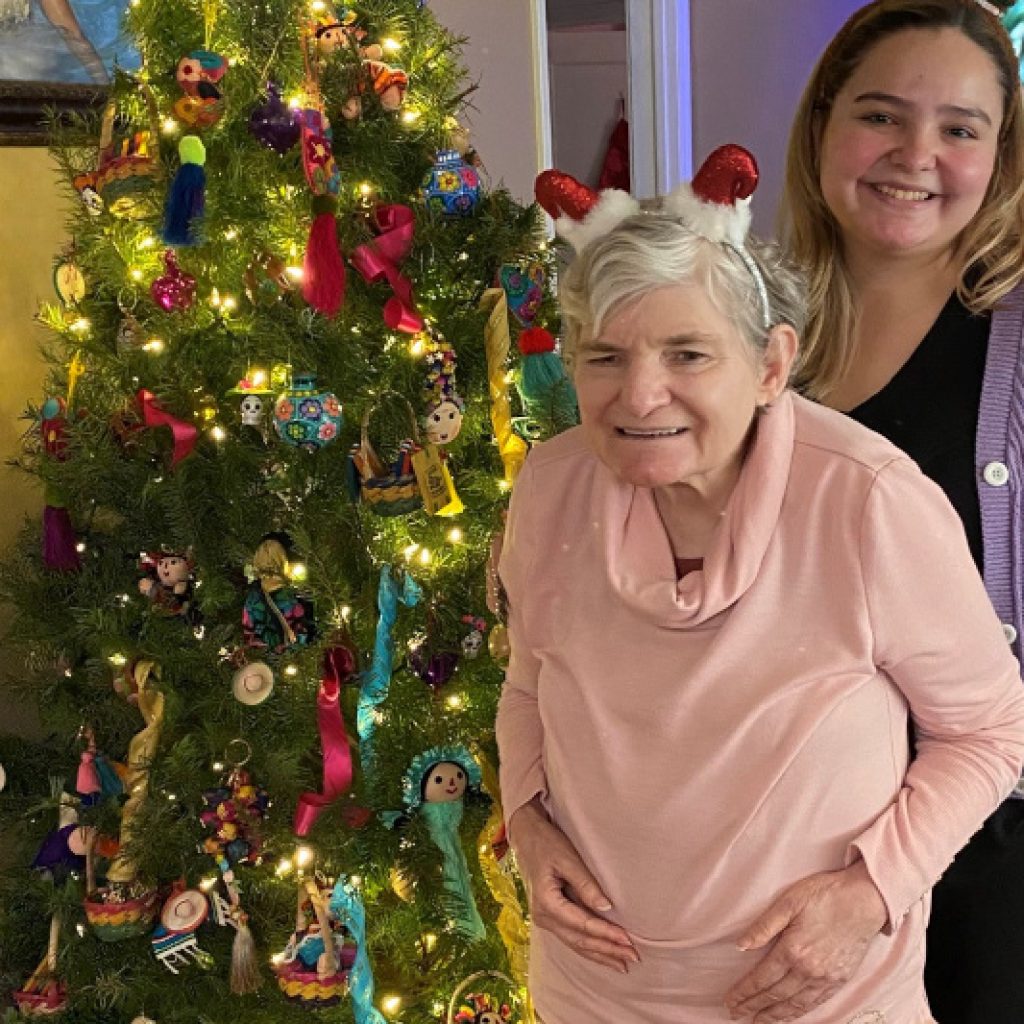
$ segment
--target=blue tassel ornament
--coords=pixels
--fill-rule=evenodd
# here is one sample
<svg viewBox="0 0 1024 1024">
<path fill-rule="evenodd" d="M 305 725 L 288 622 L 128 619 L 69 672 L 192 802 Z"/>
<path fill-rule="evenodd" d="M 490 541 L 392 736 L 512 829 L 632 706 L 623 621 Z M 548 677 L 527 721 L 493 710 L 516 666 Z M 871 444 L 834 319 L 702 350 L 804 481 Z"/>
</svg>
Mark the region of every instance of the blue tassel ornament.
<svg viewBox="0 0 1024 1024">
<path fill-rule="evenodd" d="M 205 147 L 197 135 L 187 135 L 180 140 L 179 147 L 181 165 L 172 183 L 166 202 L 162 240 L 169 246 L 192 246 L 200 243 L 199 226 L 204 213 L 206 177 L 204 166 L 206 159 Z"/>
</svg>

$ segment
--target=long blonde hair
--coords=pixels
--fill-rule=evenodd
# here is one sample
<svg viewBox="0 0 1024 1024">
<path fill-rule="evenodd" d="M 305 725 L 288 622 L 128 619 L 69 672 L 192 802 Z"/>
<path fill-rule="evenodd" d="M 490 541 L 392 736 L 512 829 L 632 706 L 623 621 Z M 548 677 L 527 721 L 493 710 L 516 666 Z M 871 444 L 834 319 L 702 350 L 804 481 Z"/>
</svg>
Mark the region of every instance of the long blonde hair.
<svg viewBox="0 0 1024 1024">
<path fill-rule="evenodd" d="M 819 179 L 820 144 L 835 98 L 871 48 L 890 35 L 907 30 L 957 29 L 986 52 L 995 64 L 1004 99 L 995 167 L 982 206 L 955 243 L 961 266 L 957 289 L 961 301 L 975 313 L 990 309 L 1024 278 L 1024 119 L 1016 58 L 1007 32 L 995 17 L 974 0 L 874 0 L 849 17 L 820 58 L 805 89 L 790 134 L 782 212 L 782 234 L 793 257 L 807 270 L 809 287 L 809 319 L 795 376 L 797 387 L 820 400 L 837 386 L 853 362 L 858 314 L 849 273 L 844 260 L 841 232 L 822 195 Z"/>
</svg>

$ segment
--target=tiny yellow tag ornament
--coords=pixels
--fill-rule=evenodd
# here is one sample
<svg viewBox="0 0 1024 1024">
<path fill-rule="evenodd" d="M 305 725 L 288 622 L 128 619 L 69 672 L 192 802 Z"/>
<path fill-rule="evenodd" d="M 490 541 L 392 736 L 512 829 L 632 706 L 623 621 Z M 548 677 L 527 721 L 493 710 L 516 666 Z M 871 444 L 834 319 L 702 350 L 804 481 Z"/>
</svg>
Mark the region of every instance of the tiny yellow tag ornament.
<svg viewBox="0 0 1024 1024">
<path fill-rule="evenodd" d="M 413 470 L 422 496 L 424 508 L 427 514 L 447 516 L 458 514 L 464 507 L 455 490 L 453 480 L 450 473 L 440 457 L 436 445 L 428 443 L 413 453 L 411 460 Z"/>
</svg>

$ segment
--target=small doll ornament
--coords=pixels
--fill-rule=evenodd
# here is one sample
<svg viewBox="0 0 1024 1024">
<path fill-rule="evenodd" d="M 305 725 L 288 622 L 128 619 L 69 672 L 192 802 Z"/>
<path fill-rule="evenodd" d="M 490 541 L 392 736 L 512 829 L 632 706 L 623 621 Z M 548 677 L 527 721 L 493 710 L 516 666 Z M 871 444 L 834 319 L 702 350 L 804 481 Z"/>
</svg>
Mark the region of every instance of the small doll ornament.
<svg viewBox="0 0 1024 1024">
<path fill-rule="evenodd" d="M 409 83 L 408 75 L 401 68 L 393 67 L 378 59 L 364 59 L 361 66 L 355 93 L 348 98 L 341 107 L 342 116 L 347 120 L 355 120 L 363 114 L 363 96 L 372 91 L 377 98 L 382 109 L 387 112 L 395 112 L 403 105 Z"/>
<path fill-rule="evenodd" d="M 486 931 L 474 900 L 468 866 L 457 831 L 463 817 L 463 799 L 467 789 L 479 789 L 482 772 L 467 747 L 458 745 L 435 747 L 421 753 L 413 760 L 403 778 L 403 800 L 407 815 L 419 813 L 425 818 L 430 836 L 442 853 L 442 870 L 444 887 L 450 896 L 455 930 L 471 943 L 485 938 Z M 392 812 L 383 816 L 384 823 L 394 828 L 403 816 Z"/>
<path fill-rule="evenodd" d="M 174 104 L 174 114 L 185 124 L 198 128 L 208 127 L 218 122 L 223 112 L 223 97 L 220 83 L 228 68 L 226 58 L 207 50 L 195 50 L 179 61 L 176 72 L 176 78 L 185 95 Z"/>
<path fill-rule="evenodd" d="M 143 554 L 139 562 L 139 568 L 144 574 L 138 585 L 139 591 L 150 600 L 159 615 L 171 617 L 180 616 L 191 622 L 196 618 L 193 602 L 194 576 L 194 563 L 190 552 L 161 551 Z"/>
<path fill-rule="evenodd" d="M 424 360 L 426 371 L 425 389 L 427 412 L 422 421 L 428 440 L 434 445 L 444 445 L 452 442 L 460 435 L 463 420 L 464 404 L 456 389 L 455 376 L 457 359 L 454 349 L 441 339 L 434 339 L 429 344 Z"/>
<path fill-rule="evenodd" d="M 315 640 L 317 634 L 312 605 L 307 597 L 300 595 L 291 582 L 289 558 L 290 538 L 281 533 L 271 533 L 264 537 L 254 555 L 252 563 L 253 581 L 250 586 L 243 610 L 243 629 L 246 646 L 267 650 L 270 654 L 281 654 L 292 648 L 306 645 Z"/>
</svg>

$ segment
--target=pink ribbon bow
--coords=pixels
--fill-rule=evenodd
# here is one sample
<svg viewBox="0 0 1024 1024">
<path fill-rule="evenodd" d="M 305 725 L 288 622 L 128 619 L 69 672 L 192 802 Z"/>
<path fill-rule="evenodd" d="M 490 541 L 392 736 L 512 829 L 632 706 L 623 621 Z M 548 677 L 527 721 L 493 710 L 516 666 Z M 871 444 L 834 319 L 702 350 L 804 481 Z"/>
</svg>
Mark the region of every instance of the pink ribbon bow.
<svg viewBox="0 0 1024 1024">
<path fill-rule="evenodd" d="M 385 279 L 395 293 L 383 306 L 383 319 L 389 328 L 413 334 L 423 330 L 424 324 L 413 303 L 411 282 L 397 269 L 410 252 L 414 235 L 414 214 L 409 207 L 398 204 L 387 204 L 376 207 L 375 218 L 379 233 L 373 240 L 357 248 L 351 255 L 351 263 L 369 284 Z"/>
<path fill-rule="evenodd" d="M 137 395 L 137 400 L 142 409 L 143 421 L 147 427 L 166 426 L 170 428 L 173 438 L 173 446 L 171 464 L 175 465 L 191 453 L 197 441 L 198 431 L 195 426 L 178 419 L 168 413 L 152 393 L 145 389 L 140 389 Z"/>
</svg>

